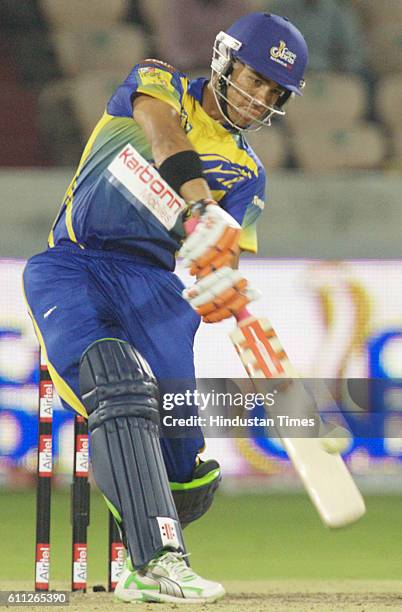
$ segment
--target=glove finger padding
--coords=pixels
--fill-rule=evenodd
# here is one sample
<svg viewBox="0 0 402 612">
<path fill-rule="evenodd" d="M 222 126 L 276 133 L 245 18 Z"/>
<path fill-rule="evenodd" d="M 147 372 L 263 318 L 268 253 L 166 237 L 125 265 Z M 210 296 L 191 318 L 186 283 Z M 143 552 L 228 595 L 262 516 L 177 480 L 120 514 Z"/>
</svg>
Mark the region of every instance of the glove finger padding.
<svg viewBox="0 0 402 612">
<path fill-rule="evenodd" d="M 209 265 L 214 269 L 219 269 L 219 259 L 223 257 L 226 259 L 227 254 L 232 258 L 234 258 L 237 252 L 237 247 L 240 236 L 240 229 L 230 228 L 226 228 L 217 242 L 212 246 L 208 248 L 204 255 L 193 261 L 190 270 L 190 275 L 196 275 L 202 271 L 202 269 Z"/>
<path fill-rule="evenodd" d="M 246 288 L 248 283 L 246 279 L 242 279 L 233 286 L 227 289 L 222 291 L 217 297 L 212 297 L 211 301 L 209 301 L 197 307 L 197 310 L 200 315 L 203 316 L 207 315 L 213 312 L 214 310 L 219 309 L 225 305 L 228 306 L 241 295 Z"/>
<path fill-rule="evenodd" d="M 251 301 L 259 297 L 259 293 L 249 287 L 248 282 L 239 271 L 224 267 L 210 274 L 199 281 L 192 287 L 183 291 L 183 296 L 198 313 L 203 318 L 204 322 L 210 323 L 219 321 L 232 316 Z"/>
<path fill-rule="evenodd" d="M 184 265 L 190 268 L 190 274 L 195 275 L 200 274 L 204 268 L 210 265 L 214 269 L 224 264 L 220 262 L 228 263 L 228 254 L 231 258 L 236 256 L 238 251 L 238 245 L 241 231 L 241 227 L 234 218 L 216 204 L 209 204 L 205 207 L 205 211 L 201 216 L 199 221 L 192 233 L 185 241 L 179 253 L 184 259 Z M 213 265 L 215 259 L 218 265 Z"/>
<path fill-rule="evenodd" d="M 239 310 L 245 306 L 251 301 L 247 295 L 241 295 L 237 294 L 232 300 L 225 304 L 221 307 L 207 315 L 202 317 L 203 321 L 206 323 L 212 323 L 221 321 L 235 315 Z"/>
<path fill-rule="evenodd" d="M 235 249 L 233 249 L 217 256 L 213 261 L 206 266 L 200 270 L 196 271 L 197 280 L 203 278 L 213 272 L 223 267 L 231 267 L 235 258 L 236 260 L 239 253 L 239 249 L 238 247 Z"/>
</svg>

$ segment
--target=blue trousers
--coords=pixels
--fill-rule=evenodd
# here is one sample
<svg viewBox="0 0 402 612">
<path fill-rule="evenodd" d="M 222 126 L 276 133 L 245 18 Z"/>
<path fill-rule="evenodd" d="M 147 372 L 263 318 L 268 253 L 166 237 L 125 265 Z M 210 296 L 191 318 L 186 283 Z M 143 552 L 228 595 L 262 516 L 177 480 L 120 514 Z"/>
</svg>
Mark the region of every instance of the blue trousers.
<svg viewBox="0 0 402 612">
<path fill-rule="evenodd" d="M 94 341 L 104 338 L 118 338 L 129 342 L 148 362 L 159 384 L 161 392 L 184 392 L 195 388 L 193 349 L 194 336 L 199 324 L 199 317 L 181 296 L 183 284 L 175 274 L 130 256 L 113 252 L 82 249 L 74 246 L 57 246 L 31 258 L 24 269 L 24 290 L 37 335 L 44 350 L 54 385 L 65 407 L 86 415 L 85 409 L 81 402 L 79 387 L 79 362 L 83 353 Z M 205 443 L 200 429 L 188 438 L 161 438 L 161 444 L 169 480 L 175 482 L 185 482 L 191 478 L 196 456 Z M 190 405 L 175 408 L 170 414 L 179 417 L 196 415 L 196 407 Z"/>
</svg>

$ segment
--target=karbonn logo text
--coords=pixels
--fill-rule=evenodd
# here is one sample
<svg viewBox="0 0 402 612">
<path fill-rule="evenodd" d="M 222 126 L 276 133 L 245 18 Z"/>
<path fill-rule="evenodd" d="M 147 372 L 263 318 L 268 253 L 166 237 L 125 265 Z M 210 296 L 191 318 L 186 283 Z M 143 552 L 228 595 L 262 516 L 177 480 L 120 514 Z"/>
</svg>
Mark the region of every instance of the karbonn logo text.
<svg viewBox="0 0 402 612">
<path fill-rule="evenodd" d="M 117 156 L 129 170 L 140 180 L 143 185 L 148 187 L 153 194 L 158 197 L 160 201 L 173 210 L 177 211 L 181 210 L 183 206 L 182 202 L 178 199 L 173 191 L 165 184 L 161 181 L 159 176 L 156 172 L 151 170 L 152 166 L 148 165 L 145 165 L 137 158 L 135 149 L 128 146 Z"/>
</svg>

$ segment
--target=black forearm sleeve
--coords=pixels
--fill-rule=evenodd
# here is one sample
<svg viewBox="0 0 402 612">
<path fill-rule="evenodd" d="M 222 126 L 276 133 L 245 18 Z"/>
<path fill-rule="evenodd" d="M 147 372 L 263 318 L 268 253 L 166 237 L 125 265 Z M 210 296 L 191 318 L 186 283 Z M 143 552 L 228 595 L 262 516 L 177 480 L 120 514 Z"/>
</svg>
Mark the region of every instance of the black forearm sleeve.
<svg viewBox="0 0 402 612">
<path fill-rule="evenodd" d="M 188 181 L 199 178 L 203 178 L 203 171 L 201 159 L 195 151 L 191 150 L 187 150 L 172 155 L 165 160 L 159 167 L 159 173 L 178 194 L 182 185 Z"/>
</svg>

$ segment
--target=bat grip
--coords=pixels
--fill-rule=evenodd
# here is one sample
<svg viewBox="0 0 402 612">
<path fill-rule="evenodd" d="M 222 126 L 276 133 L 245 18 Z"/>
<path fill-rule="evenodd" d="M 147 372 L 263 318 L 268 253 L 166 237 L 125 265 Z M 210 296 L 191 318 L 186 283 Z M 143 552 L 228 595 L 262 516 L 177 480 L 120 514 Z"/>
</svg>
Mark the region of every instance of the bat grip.
<svg viewBox="0 0 402 612">
<path fill-rule="evenodd" d="M 192 217 L 186 221 L 183 225 L 187 236 L 191 235 L 200 221 L 199 217 Z"/>
<path fill-rule="evenodd" d="M 190 205 L 191 215 L 189 219 L 183 224 L 187 237 L 193 233 L 201 219 L 202 214 L 204 213 L 206 208 L 208 204 L 212 204 L 216 205 L 216 202 L 213 200 L 208 200 L 204 199 L 194 203 Z"/>
<path fill-rule="evenodd" d="M 246 307 L 244 307 L 237 312 L 235 316 L 237 321 L 240 322 L 252 316 L 251 314 Z"/>
</svg>

